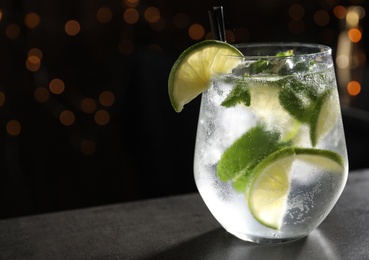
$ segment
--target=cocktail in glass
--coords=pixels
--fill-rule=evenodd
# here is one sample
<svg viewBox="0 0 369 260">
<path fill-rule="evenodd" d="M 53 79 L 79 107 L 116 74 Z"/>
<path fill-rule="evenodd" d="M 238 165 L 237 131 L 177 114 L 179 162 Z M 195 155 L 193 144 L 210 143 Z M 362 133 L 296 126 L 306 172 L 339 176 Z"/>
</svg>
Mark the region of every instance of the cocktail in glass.
<svg viewBox="0 0 369 260">
<path fill-rule="evenodd" d="M 213 75 L 210 88 L 203 92 L 199 117 L 194 162 L 194 173 L 196 184 L 201 195 L 212 214 L 226 230 L 240 239 L 261 243 L 278 243 L 295 240 L 306 236 L 322 222 L 333 208 L 344 188 L 348 173 L 348 163 L 344 132 L 331 49 L 326 46 L 314 44 L 290 43 L 267 43 L 235 45 L 246 56 L 242 57 L 231 55 L 225 58 L 238 64 L 230 73 Z"/>
</svg>

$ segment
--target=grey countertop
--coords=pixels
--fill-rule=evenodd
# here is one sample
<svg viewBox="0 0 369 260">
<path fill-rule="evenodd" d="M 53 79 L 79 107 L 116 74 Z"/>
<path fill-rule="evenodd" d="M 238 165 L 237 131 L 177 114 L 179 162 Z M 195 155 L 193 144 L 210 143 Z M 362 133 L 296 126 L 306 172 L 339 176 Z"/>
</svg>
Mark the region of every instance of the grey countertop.
<svg viewBox="0 0 369 260">
<path fill-rule="evenodd" d="M 350 172 L 347 185 L 337 204 L 323 223 L 307 237 L 298 241 L 280 245 L 258 245 L 240 240 L 225 232 L 211 215 L 200 197 L 197 193 L 118 204 L 39 215 L 0 220 L 0 259 L 189 259 L 255 259 L 332 259 L 336 260 L 359 259 L 369 259 L 369 169 Z"/>
</svg>

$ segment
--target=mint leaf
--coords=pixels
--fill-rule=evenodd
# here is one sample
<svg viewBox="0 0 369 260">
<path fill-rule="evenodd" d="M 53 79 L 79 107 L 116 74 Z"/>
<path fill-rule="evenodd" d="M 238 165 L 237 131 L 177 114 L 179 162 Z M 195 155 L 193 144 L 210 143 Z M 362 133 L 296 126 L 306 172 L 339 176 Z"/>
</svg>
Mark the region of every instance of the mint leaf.
<svg viewBox="0 0 369 260">
<path fill-rule="evenodd" d="M 281 81 L 282 83 L 282 88 L 279 94 L 279 99 L 280 103 L 285 110 L 292 116 L 299 121 L 303 123 L 308 123 L 315 107 L 316 99 L 318 98 L 318 94 L 316 88 L 312 85 L 300 81 L 293 77 L 288 77 Z"/>
<path fill-rule="evenodd" d="M 247 185 L 249 176 L 253 169 L 265 158 L 274 152 L 285 147 L 291 146 L 292 142 L 281 142 L 279 133 L 266 130 L 263 125 L 259 125 L 252 128 L 233 143 L 222 155 L 217 166 L 217 174 L 220 180 L 224 181 L 232 181 L 234 188 L 238 191 L 243 191 Z"/>
<path fill-rule="evenodd" d="M 277 53 L 276 56 L 279 57 L 292 56 L 294 55 L 293 50 L 289 50 L 285 51 L 282 51 Z"/>
<path fill-rule="evenodd" d="M 304 72 L 308 72 L 311 68 L 312 67 L 315 65 L 315 61 L 311 61 L 308 63 L 305 62 L 307 61 L 301 60 L 300 61 L 296 61 L 294 64 L 294 68 L 292 69 L 296 72 L 294 73 L 298 72 L 300 73 Z"/>
<path fill-rule="evenodd" d="M 244 81 L 238 81 L 233 89 L 228 95 L 225 100 L 221 103 L 222 106 L 227 107 L 232 107 L 240 103 L 245 104 L 243 105 L 250 106 L 251 96 L 248 86 L 248 84 Z"/>
<path fill-rule="evenodd" d="M 254 62 L 249 65 L 249 75 L 267 73 L 285 75 L 286 68 L 285 67 L 287 66 L 286 61 L 285 59 L 268 61 L 270 60 L 258 60 Z M 283 51 L 279 52 L 274 56 L 278 57 L 282 57 L 291 56 L 293 55 L 293 50 L 286 50 L 288 51 Z"/>
<path fill-rule="evenodd" d="M 249 65 L 249 70 L 248 74 L 250 75 L 264 73 L 271 71 L 273 68 L 273 64 L 269 62 L 271 61 L 265 60 L 259 60 L 254 62 Z"/>
</svg>

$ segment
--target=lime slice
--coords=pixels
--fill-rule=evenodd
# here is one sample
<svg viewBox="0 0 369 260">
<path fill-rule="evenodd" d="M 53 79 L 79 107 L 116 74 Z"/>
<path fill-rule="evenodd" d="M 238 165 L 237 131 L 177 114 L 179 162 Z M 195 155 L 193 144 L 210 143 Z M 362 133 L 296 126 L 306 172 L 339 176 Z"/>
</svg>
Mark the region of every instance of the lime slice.
<svg viewBox="0 0 369 260">
<path fill-rule="evenodd" d="M 289 174 L 291 166 L 294 160 L 294 156 L 292 148 L 287 150 L 292 152 L 288 155 L 279 155 L 277 158 L 269 159 L 271 162 L 263 164 L 268 164 L 259 172 L 249 192 L 249 207 L 251 212 L 255 218 L 259 222 L 264 225 L 274 229 L 280 229 L 286 206 L 287 198 L 290 189 L 289 178 Z"/>
<path fill-rule="evenodd" d="M 220 180 L 233 182 L 233 186 L 237 192 L 244 192 L 249 181 L 249 176 L 253 174 L 253 171 L 258 164 L 270 155 L 286 147 L 290 147 L 291 146 L 290 142 L 280 142 L 280 137 L 279 133 L 269 131 L 262 125 L 257 125 L 244 134 L 225 150 L 220 159 L 217 165 L 217 174 Z"/>
<path fill-rule="evenodd" d="M 320 111 L 312 116 L 310 123 L 310 138 L 313 146 L 316 146 L 318 142 L 326 136 L 335 125 L 339 115 L 338 110 L 339 112 L 339 100 L 331 93 L 334 91 L 329 90 L 324 93 L 317 101 L 316 107 L 316 111 Z"/>
<path fill-rule="evenodd" d="M 169 75 L 168 84 L 168 92 L 172 105 L 176 112 L 181 112 L 184 105 L 188 103 L 205 90 L 210 87 L 211 76 L 217 73 L 230 73 L 242 60 L 236 57 L 243 57 L 242 53 L 236 48 L 229 44 L 224 42 L 213 40 L 206 40 L 193 45 L 184 51 L 179 57 L 173 66 Z M 228 56 L 235 56 L 234 60 Z"/>
<path fill-rule="evenodd" d="M 254 170 L 253 175 L 253 179 L 250 184 L 248 193 L 247 194 L 250 211 L 257 221 L 264 225 L 273 229 L 280 230 L 286 210 L 287 204 L 287 198 L 290 188 L 290 172 L 292 164 L 296 160 L 302 160 L 307 163 L 310 163 L 326 170 L 343 173 L 343 162 L 341 156 L 334 152 L 328 150 L 324 150 L 307 148 L 298 148 L 288 147 L 272 154 L 262 161 Z"/>
<path fill-rule="evenodd" d="M 309 148 L 294 148 L 296 155 L 296 159 L 303 161 L 309 164 L 315 165 L 318 168 L 320 168 L 330 172 L 343 173 L 344 167 L 344 163 L 342 157 L 338 154 L 332 151 L 328 150 L 317 149 Z"/>
</svg>

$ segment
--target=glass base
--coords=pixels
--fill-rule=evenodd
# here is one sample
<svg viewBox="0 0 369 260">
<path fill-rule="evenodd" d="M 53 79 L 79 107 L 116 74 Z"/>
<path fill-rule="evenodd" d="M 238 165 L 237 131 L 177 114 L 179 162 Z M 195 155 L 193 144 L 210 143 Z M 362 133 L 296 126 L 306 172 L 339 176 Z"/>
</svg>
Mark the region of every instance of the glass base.
<svg viewBox="0 0 369 260">
<path fill-rule="evenodd" d="M 235 232 L 229 231 L 231 230 L 226 230 L 227 232 L 240 239 L 246 241 L 259 244 L 278 244 L 287 243 L 302 239 L 303 238 L 307 236 L 307 235 L 300 236 L 296 237 L 282 238 L 274 237 L 276 238 L 270 237 L 268 238 L 251 235 Z"/>
</svg>

